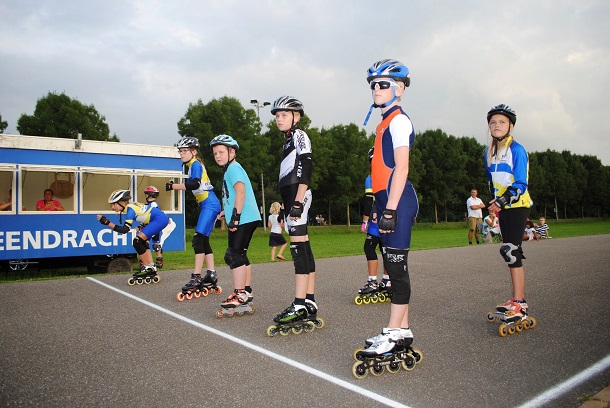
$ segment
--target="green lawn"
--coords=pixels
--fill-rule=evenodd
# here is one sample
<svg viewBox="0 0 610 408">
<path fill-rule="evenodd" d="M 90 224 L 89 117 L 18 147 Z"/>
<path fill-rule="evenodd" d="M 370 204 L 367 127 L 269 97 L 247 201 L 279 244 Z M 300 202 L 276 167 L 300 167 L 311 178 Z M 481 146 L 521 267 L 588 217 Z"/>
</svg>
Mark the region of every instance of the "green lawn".
<svg viewBox="0 0 610 408">
<path fill-rule="evenodd" d="M 312 249 L 317 259 L 332 257 L 359 255 L 363 254 L 364 234 L 360 232 L 360 225 L 348 226 L 333 226 L 309 227 Z M 425 223 L 416 224 L 413 231 L 412 240 L 412 250 L 417 250 L 463 246 L 468 245 L 466 222 L 462 223 L 443 223 L 439 224 Z M 610 234 L 610 221 L 606 219 L 589 219 L 549 221 L 551 236 L 555 239 L 589 235 Z M 6 271 L 0 273 L 0 282 L 37 279 L 51 279 L 61 277 L 86 276 L 86 272 L 82 267 L 68 270 L 43 270 L 22 271 L 18 272 Z M 191 245 L 193 230 L 186 230 L 186 250 L 178 252 L 165 252 L 164 257 L 165 266 L 162 270 L 178 270 L 189 269 L 193 267 L 194 256 Z M 260 228 L 255 233 L 248 252 L 249 259 L 254 264 L 270 262 L 270 249 L 268 245 L 268 232 Z M 210 239 L 210 243 L 216 254 L 216 266 L 226 265 L 223 260 L 225 251 L 227 247 L 227 232 L 216 228 Z M 291 260 L 289 248 L 283 253 L 287 259 Z"/>
</svg>

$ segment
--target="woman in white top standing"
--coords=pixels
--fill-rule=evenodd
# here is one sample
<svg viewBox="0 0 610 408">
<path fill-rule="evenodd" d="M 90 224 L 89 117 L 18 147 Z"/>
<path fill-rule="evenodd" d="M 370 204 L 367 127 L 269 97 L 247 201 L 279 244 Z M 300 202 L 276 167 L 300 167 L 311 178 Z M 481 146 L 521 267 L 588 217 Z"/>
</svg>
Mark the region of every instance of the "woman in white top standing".
<svg viewBox="0 0 610 408">
<path fill-rule="evenodd" d="M 270 207 L 270 215 L 268 218 L 268 226 L 270 229 L 269 245 L 271 248 L 271 260 L 275 262 L 276 256 L 276 248 L 280 247 L 277 257 L 277 259 L 284 261 L 283 252 L 287 246 L 287 242 L 283 236 L 282 232 L 284 221 L 284 217 L 279 217 L 281 207 L 279 202 L 273 202 Z"/>
</svg>

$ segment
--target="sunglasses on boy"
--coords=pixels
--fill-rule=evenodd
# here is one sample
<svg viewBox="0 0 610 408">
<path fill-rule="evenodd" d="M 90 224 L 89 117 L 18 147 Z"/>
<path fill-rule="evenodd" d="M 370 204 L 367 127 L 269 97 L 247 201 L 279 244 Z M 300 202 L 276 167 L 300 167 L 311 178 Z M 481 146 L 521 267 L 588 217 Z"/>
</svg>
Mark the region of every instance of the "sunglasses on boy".
<svg viewBox="0 0 610 408">
<path fill-rule="evenodd" d="M 396 86 L 396 83 L 392 81 L 388 80 L 382 80 L 378 81 L 371 81 L 370 84 L 370 89 L 373 90 L 379 85 L 379 89 L 387 89 L 393 86 Z"/>
</svg>

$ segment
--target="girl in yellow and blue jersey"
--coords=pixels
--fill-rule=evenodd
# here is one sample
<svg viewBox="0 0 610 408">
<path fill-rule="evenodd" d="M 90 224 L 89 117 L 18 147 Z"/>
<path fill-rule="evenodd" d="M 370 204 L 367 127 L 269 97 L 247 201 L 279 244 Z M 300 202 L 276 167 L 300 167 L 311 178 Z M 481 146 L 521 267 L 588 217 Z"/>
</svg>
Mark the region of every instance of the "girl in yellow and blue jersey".
<svg viewBox="0 0 610 408">
<path fill-rule="evenodd" d="M 500 253 L 508 265 L 510 272 L 513 292 L 510 300 L 496 307 L 497 311 L 505 313 L 505 321 L 515 321 L 520 320 L 527 316 L 528 306 L 525 299 L 524 287 L 525 283 L 525 274 L 522 262 L 524 258 L 522 248 L 523 232 L 533 204 L 528 191 L 528 183 L 529 161 L 527 152 L 522 145 L 515 141 L 511 133 L 516 123 L 516 112 L 506 105 L 501 104 L 492 108 L 487 115 L 488 126 L 491 136 L 491 142 L 484 154 L 485 168 L 493 197 L 488 208 L 489 212 L 499 213 L 499 221 L 503 244 L 500 248 Z"/>
<path fill-rule="evenodd" d="M 134 277 L 143 276 L 155 276 L 157 270 L 151 252 L 149 239 L 158 234 L 169 224 L 169 217 L 162 211 L 158 208 L 135 202 L 130 204 L 131 195 L 129 190 L 116 190 L 110 196 L 108 201 L 114 211 L 121 214 L 121 218 L 125 213 L 125 220 L 123 225 L 119 225 L 111 222 L 107 217 L 98 214 L 97 218 L 102 224 L 107 226 L 117 232 L 123 234 L 128 233 L 133 226 L 134 220 L 140 224 L 136 235 L 133 241 L 134 248 L 140 257 L 142 265 L 140 272 L 133 275 Z"/>
<path fill-rule="evenodd" d="M 220 202 L 216 196 L 204 165 L 198 157 L 200 147 L 199 140 L 194 137 L 183 137 L 177 144 L 178 149 L 188 177 L 184 183 L 175 183 L 171 181 L 166 184 L 166 191 L 177 190 L 184 190 L 192 192 L 200 208 L 200 212 L 192 242 L 195 255 L 195 261 L 194 270 L 189 280 L 182 288 L 183 295 L 200 290 L 204 287 L 213 287 L 217 282 L 213 252 L 209 242 L 209 238 L 213 230 L 217 217 L 221 210 Z M 205 262 L 207 270 L 205 277 L 200 277 Z"/>
</svg>

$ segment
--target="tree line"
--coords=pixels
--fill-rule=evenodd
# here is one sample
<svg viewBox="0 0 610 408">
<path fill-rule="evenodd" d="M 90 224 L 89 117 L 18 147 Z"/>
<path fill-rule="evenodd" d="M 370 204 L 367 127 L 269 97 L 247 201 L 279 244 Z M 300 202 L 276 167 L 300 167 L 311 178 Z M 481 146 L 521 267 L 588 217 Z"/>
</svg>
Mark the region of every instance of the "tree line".
<svg viewBox="0 0 610 408">
<path fill-rule="evenodd" d="M 211 139 L 220 134 L 230 134 L 241 144 L 236 160 L 240 162 L 249 174 L 260 207 L 265 197 L 265 216 L 272 201 L 281 201 L 277 185 L 279 167 L 284 137 L 267 111 L 261 113 L 271 118 L 264 126 L 254 109 L 245 109 L 236 98 L 225 96 L 205 103 L 200 100 L 189 104 L 184 115 L 178 120 L 176 141 L 182 136 L 197 137 L 201 144 L 201 156 L 218 194 L 223 172 L 214 162 L 209 145 Z M 476 188 L 482 200 L 489 201 L 491 197 L 484 169 L 483 153 L 486 148 L 472 137 L 455 137 L 437 129 L 418 133 L 411 150 L 409 179 L 416 188 L 419 200 L 418 222 L 443 222 L 462 221 L 466 216 L 466 201 L 472 188 Z M 313 202 L 310 215 L 323 214 L 329 224 L 361 223 L 361 201 L 364 191 L 364 180 L 370 171 L 367 154 L 373 145 L 374 135 L 368 134 L 356 124 L 336 125 L 329 128 L 312 128 L 310 119 L 305 115 L 300 124 L 312 141 L 314 173 L 312 183 Z M 610 211 L 610 168 L 593 155 L 575 155 L 568 151 L 548 150 L 544 152 L 529 152 L 529 189 L 533 200 L 532 217 L 544 216 L 550 218 L 607 217 Z M 74 138 L 81 132 L 84 139 L 120 141 L 116 134 L 110 136 L 109 127 L 93 105 L 84 105 L 64 94 L 50 93 L 38 101 L 33 115 L 23 115 L 19 118 L 17 128 L 20 134 Z M 195 226 L 198 215 L 192 195 L 187 194 L 186 226 Z"/>
</svg>

